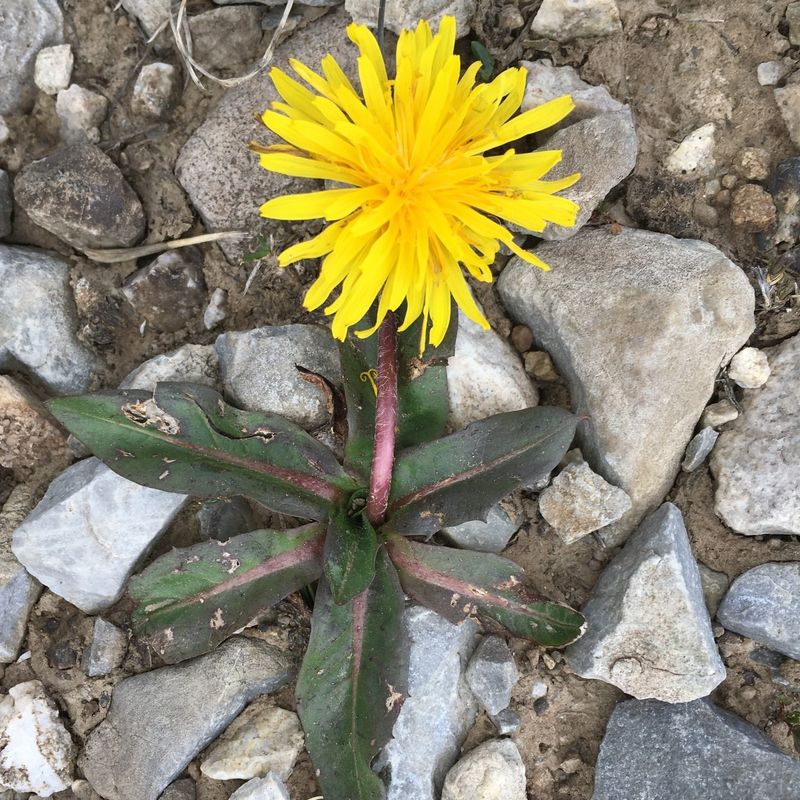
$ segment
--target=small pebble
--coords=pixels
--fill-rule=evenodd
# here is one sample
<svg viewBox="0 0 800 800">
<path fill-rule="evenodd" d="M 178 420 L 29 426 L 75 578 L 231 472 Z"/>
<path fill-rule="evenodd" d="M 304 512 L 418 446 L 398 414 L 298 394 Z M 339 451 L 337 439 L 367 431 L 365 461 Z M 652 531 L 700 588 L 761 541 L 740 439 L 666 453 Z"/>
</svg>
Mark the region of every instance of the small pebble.
<svg viewBox="0 0 800 800">
<path fill-rule="evenodd" d="M 531 688 L 531 697 L 534 699 L 538 699 L 542 698 L 546 696 L 548 692 L 548 686 L 545 682 L 541 681 L 535 681 Z"/>
<path fill-rule="evenodd" d="M 164 63 L 152 63 L 143 67 L 138 76 L 134 85 L 131 100 L 131 106 L 134 111 L 141 114 L 157 118 L 163 115 L 168 109 L 173 92 L 176 76 L 176 70 L 172 65 Z"/>
<path fill-rule="evenodd" d="M 783 65 L 777 61 L 769 61 L 760 63 L 757 67 L 757 79 L 759 84 L 763 86 L 775 86 L 780 80 L 784 71 Z"/>
<path fill-rule="evenodd" d="M 59 118 L 62 138 L 66 141 L 72 143 L 79 142 L 86 139 L 93 143 L 99 142 L 100 138 L 99 126 L 103 123 L 108 109 L 108 101 L 104 96 L 84 88 L 76 84 L 72 84 L 69 88 L 59 91 L 56 100 L 56 113 Z"/>
<path fill-rule="evenodd" d="M 216 288 L 213 292 L 207 307 L 204 312 L 203 319 L 204 326 L 207 330 L 211 330 L 223 321 L 227 315 L 227 302 L 228 294 L 224 289 Z"/>
<path fill-rule="evenodd" d="M 716 206 L 721 208 L 725 208 L 729 206 L 731 198 L 731 194 L 729 189 L 723 188 L 714 196 L 713 201 Z"/>
<path fill-rule="evenodd" d="M 559 767 L 562 771 L 568 775 L 575 774 L 583 765 L 581 758 L 573 757 L 562 762 Z"/>
<path fill-rule="evenodd" d="M 692 438 L 687 447 L 684 459 L 682 463 L 682 470 L 686 472 L 691 472 L 697 469 L 705 460 L 712 450 L 715 444 L 719 434 L 713 427 L 705 427 L 697 434 Z"/>
<path fill-rule="evenodd" d="M 500 11 L 498 18 L 499 27 L 510 32 L 515 32 L 521 29 L 525 25 L 525 20 L 520 11 L 516 5 L 506 5 Z"/>
<path fill-rule="evenodd" d="M 70 82 L 74 62 L 70 44 L 64 44 L 43 48 L 37 55 L 35 64 L 34 81 L 39 89 L 49 95 L 54 95 L 68 87 Z"/>
<path fill-rule="evenodd" d="M 524 364 L 526 372 L 534 378 L 543 381 L 557 381 L 559 377 L 552 360 L 549 354 L 544 351 L 531 351 L 524 354 Z"/>
<path fill-rule="evenodd" d="M 749 232 L 761 232 L 770 228 L 776 220 L 776 209 L 774 201 L 770 194 L 763 188 L 756 184 L 749 183 L 737 188 L 732 194 L 730 210 L 730 217 L 732 222 L 736 227 Z"/>
<path fill-rule="evenodd" d="M 735 405 L 729 400 L 725 399 L 707 406 L 701 418 L 701 425 L 716 428 L 726 423 L 734 420 L 739 416 L 739 412 Z"/>
<path fill-rule="evenodd" d="M 4 117 L 0 116 L 0 144 L 4 144 L 8 140 L 10 136 L 10 131 Z"/>
<path fill-rule="evenodd" d="M 493 724 L 497 730 L 498 734 L 506 736 L 515 733 L 521 729 L 521 720 L 520 716 L 517 712 L 510 709 L 505 709 L 498 714 L 490 717 Z"/>
<path fill-rule="evenodd" d="M 538 716 L 542 716 L 548 711 L 549 707 L 549 701 L 545 698 L 540 698 L 534 702 L 533 707 L 534 713 Z"/>
<path fill-rule="evenodd" d="M 719 221 L 719 214 L 717 209 L 702 200 L 698 199 L 693 205 L 693 213 L 696 220 L 701 224 L 707 227 L 716 227 Z"/>
<path fill-rule="evenodd" d="M 740 151 L 737 156 L 735 165 L 739 173 L 748 180 L 763 181 L 769 176 L 771 159 L 770 154 L 767 150 L 757 147 L 747 147 Z"/>
<path fill-rule="evenodd" d="M 714 150 L 715 146 L 716 124 L 708 123 L 690 133 L 675 149 L 667 159 L 665 165 L 668 172 L 674 175 L 692 178 L 711 174 L 715 166 Z"/>
<path fill-rule="evenodd" d="M 729 173 L 722 176 L 720 180 L 723 188 L 728 189 L 732 189 L 736 185 L 737 181 L 737 177 L 734 173 Z"/>
<path fill-rule="evenodd" d="M 524 325 L 515 325 L 512 329 L 510 338 L 513 345 L 518 352 L 524 353 L 530 349 L 533 343 L 533 334 L 530 328 Z"/>
<path fill-rule="evenodd" d="M 542 655 L 542 660 L 547 668 L 549 670 L 553 670 L 557 663 L 554 657 L 548 652 L 544 652 Z"/>
<path fill-rule="evenodd" d="M 766 354 L 757 348 L 746 347 L 732 357 L 728 370 L 728 376 L 739 386 L 743 388 L 758 388 L 765 384 L 769 377 L 771 371 Z"/>
</svg>

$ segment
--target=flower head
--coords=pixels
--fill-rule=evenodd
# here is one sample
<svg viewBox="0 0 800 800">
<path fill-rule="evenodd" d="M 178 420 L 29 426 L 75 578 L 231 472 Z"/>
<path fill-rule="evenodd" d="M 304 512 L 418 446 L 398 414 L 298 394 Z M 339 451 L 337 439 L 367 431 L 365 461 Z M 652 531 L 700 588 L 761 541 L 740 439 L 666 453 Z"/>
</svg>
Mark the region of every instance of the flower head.
<svg viewBox="0 0 800 800">
<path fill-rule="evenodd" d="M 406 304 L 401 331 L 423 315 L 422 338 L 440 344 L 450 323 L 451 296 L 470 319 L 489 327 L 472 296 L 463 269 L 478 281 L 491 282 L 491 267 L 501 242 L 523 259 L 545 270 L 547 265 L 518 246 L 498 218 L 541 232 L 547 222 L 574 225 L 578 205 L 553 193 L 572 185 L 580 175 L 549 182 L 542 178 L 561 158 L 561 151 L 486 153 L 560 121 L 574 106 L 567 95 L 515 116 L 525 92 L 525 69 L 507 69 L 489 83 L 475 83 L 480 63 L 474 63 L 461 76 L 460 59 L 454 52 L 456 26 L 453 17 L 444 17 L 435 36 L 423 20 L 414 31 L 402 31 L 396 47 L 396 77 L 389 79 L 377 40 L 364 25 L 349 25 L 347 34 L 358 47 L 359 93 L 330 54 L 321 61 L 322 75 L 293 59 L 289 64 L 306 86 L 275 67 L 270 74 L 281 99 L 262 115 L 264 125 L 287 143 L 255 148 L 266 169 L 296 177 L 325 179 L 343 184 L 340 188 L 276 197 L 261 206 L 262 217 L 285 220 L 325 219 L 329 224 L 315 237 L 289 247 L 278 256 L 281 267 L 305 258 L 323 257 L 320 274 L 306 294 L 303 305 L 310 310 L 320 307 L 339 286 L 339 294 L 324 311 L 333 316 L 332 333 L 340 340 L 368 311 L 378 296 L 377 324 L 358 335 L 371 335 L 388 312 Z"/>
</svg>

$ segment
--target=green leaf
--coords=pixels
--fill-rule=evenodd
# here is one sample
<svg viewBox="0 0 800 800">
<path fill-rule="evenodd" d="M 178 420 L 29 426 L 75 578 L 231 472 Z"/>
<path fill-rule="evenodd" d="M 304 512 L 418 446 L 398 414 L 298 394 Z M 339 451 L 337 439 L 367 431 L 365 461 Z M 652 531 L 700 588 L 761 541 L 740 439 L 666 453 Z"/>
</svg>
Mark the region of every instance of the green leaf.
<svg viewBox="0 0 800 800">
<path fill-rule="evenodd" d="M 179 383 L 159 383 L 154 394 L 133 390 L 54 399 L 47 405 L 60 422 L 116 472 L 133 481 L 160 490 L 210 497 L 244 495 L 275 511 L 303 518 L 323 519 L 334 506 L 342 503 L 357 486 L 339 465 L 331 451 L 293 423 L 277 415 L 245 412 L 225 404 L 220 395 L 208 387 Z"/>
<path fill-rule="evenodd" d="M 410 535 L 432 535 L 442 528 L 485 517 L 492 505 L 524 483 L 529 483 L 547 475 L 560 461 L 572 442 L 577 420 L 572 414 L 557 408 L 537 407 L 497 415 L 475 422 L 461 431 L 400 453 L 395 462 L 389 506 L 389 520 L 383 530 Z"/>
<path fill-rule="evenodd" d="M 306 745 L 318 772 L 319 781 L 326 800 L 381 800 L 384 796 L 383 784 L 370 768 L 372 760 L 390 737 L 393 724 L 404 697 L 408 667 L 408 650 L 402 619 L 404 600 L 396 572 L 382 548 L 377 557 L 373 582 L 367 590 L 343 605 L 335 605 L 327 580 L 321 581 L 317 592 L 309 647 L 301 668 L 297 686 L 297 706 L 306 736 Z"/>
<path fill-rule="evenodd" d="M 336 604 L 340 605 L 351 600 L 367 588 L 373 579 L 375 568 L 375 560 L 378 547 L 376 532 L 362 513 L 350 517 L 346 509 L 339 509 L 330 517 L 324 552 L 324 571 Z"/>
<path fill-rule="evenodd" d="M 494 71 L 494 61 L 492 56 L 485 46 L 477 40 L 473 40 L 470 44 L 470 48 L 474 56 L 481 62 L 482 66 L 478 73 L 478 79 L 486 83 L 491 79 Z"/>
<path fill-rule="evenodd" d="M 438 347 L 427 346 L 420 356 L 419 348 L 422 326 L 421 318 L 398 336 L 398 423 L 397 448 L 406 448 L 437 438 L 444 433 L 449 413 L 446 371 L 447 359 L 453 355 L 457 330 L 457 315 L 454 311 L 445 339 Z M 368 482 L 371 465 L 376 396 L 377 334 L 363 340 L 351 334 L 340 346 L 347 410 L 348 436 L 345 451 L 345 464 L 364 480 Z M 370 323 L 364 321 L 362 328 L 369 327 Z"/>
<path fill-rule="evenodd" d="M 173 551 L 159 558 L 129 582 L 128 593 L 137 604 L 133 617 L 134 629 L 170 664 L 208 652 L 287 595 L 318 579 L 322 571 L 322 555 L 324 543 L 324 526 L 319 522 L 289 531 L 257 530 L 234 537 L 225 542 L 211 541 Z"/>
<path fill-rule="evenodd" d="M 515 635 L 532 640 L 544 646 L 562 647 L 579 638 L 583 634 L 585 621 L 582 615 L 567 606 L 547 601 L 535 596 L 526 588 L 524 571 L 513 562 L 495 555 L 418 543 L 405 537 L 391 536 L 387 544 L 390 557 L 398 570 L 403 589 L 417 600 L 453 622 L 460 622 L 469 616 L 492 620 Z"/>
</svg>

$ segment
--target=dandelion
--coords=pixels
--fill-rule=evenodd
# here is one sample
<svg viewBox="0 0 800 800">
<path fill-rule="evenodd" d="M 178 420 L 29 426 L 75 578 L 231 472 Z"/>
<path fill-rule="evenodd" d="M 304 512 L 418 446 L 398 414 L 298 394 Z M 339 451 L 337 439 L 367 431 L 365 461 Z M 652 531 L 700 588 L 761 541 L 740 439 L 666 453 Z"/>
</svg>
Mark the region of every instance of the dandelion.
<svg viewBox="0 0 800 800">
<path fill-rule="evenodd" d="M 285 142 L 265 147 L 253 145 L 264 168 L 290 176 L 334 181 L 342 187 L 277 197 L 260 206 L 262 217 L 284 220 L 325 219 L 329 224 L 317 236 L 284 249 L 277 260 L 282 267 L 302 259 L 322 257 L 321 270 L 303 300 L 307 310 L 319 308 L 339 288 L 338 296 L 324 309 L 332 318 L 332 334 L 341 340 L 367 313 L 379 296 L 376 324 L 358 336 L 372 335 L 388 312 L 406 305 L 401 331 L 423 316 L 421 346 L 441 343 L 450 322 L 451 297 L 471 320 L 489 327 L 470 290 L 463 270 L 480 282 L 492 282 L 491 269 L 501 242 L 529 263 L 546 270 L 547 264 L 518 246 L 498 218 L 540 233 L 548 222 L 568 226 L 574 224 L 578 205 L 555 193 L 573 184 L 580 175 L 548 181 L 542 178 L 561 160 L 561 151 L 525 152 L 498 148 L 553 125 L 567 115 L 574 105 L 568 95 L 516 115 L 524 94 L 526 71 L 508 68 L 489 83 L 475 83 L 481 63 L 474 63 L 461 76 L 460 59 L 454 52 L 456 25 L 453 17 L 444 17 L 435 36 L 425 21 L 399 35 L 396 53 L 396 77 L 390 81 L 378 42 L 366 26 L 351 24 L 347 33 L 358 48 L 359 93 L 330 54 L 321 61 L 322 75 L 293 59 L 289 64 L 305 85 L 275 67 L 270 75 L 283 102 L 276 102 L 262 115 L 263 124 Z"/>
</svg>

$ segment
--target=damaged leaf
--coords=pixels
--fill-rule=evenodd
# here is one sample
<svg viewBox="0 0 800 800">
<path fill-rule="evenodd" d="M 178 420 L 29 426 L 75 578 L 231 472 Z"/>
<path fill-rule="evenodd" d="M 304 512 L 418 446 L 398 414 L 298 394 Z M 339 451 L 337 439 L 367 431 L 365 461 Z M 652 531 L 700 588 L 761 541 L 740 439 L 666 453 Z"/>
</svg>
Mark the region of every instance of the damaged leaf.
<svg viewBox="0 0 800 800">
<path fill-rule="evenodd" d="M 137 605 L 133 615 L 134 630 L 145 639 L 166 662 L 174 663 L 209 651 L 284 597 L 319 578 L 322 570 L 322 555 L 324 543 L 324 525 L 315 523 L 292 531 L 257 530 L 234 537 L 225 542 L 211 541 L 172 551 L 159 558 L 130 581 L 128 592 Z"/>
<path fill-rule="evenodd" d="M 526 588 L 524 571 L 513 562 L 495 555 L 418 543 L 405 537 L 391 536 L 387 544 L 388 552 L 399 573 L 403 589 L 417 600 L 451 621 L 459 623 L 469 616 L 496 622 L 511 633 L 549 647 L 562 647 L 582 636 L 585 621 L 582 615 L 567 606 L 536 597 Z"/>
<path fill-rule="evenodd" d="M 306 519 L 322 519 L 356 488 L 331 451 L 293 423 L 277 415 L 241 411 L 225 403 L 217 392 L 208 387 L 179 383 L 159 383 L 154 393 L 132 390 L 53 399 L 47 404 L 56 418 L 114 471 L 137 483 L 161 490 L 207 497 L 244 495 L 275 511 Z"/>
<path fill-rule="evenodd" d="M 324 559 L 324 569 L 335 603 L 340 604 L 347 602 L 368 587 L 374 575 L 376 554 L 378 549 L 376 533 L 363 513 L 351 517 L 345 509 L 340 509 L 330 519 L 326 539 Z"/>
</svg>

